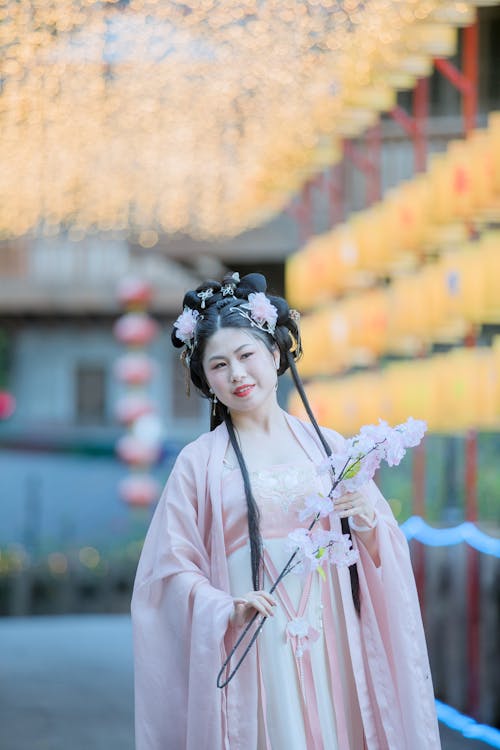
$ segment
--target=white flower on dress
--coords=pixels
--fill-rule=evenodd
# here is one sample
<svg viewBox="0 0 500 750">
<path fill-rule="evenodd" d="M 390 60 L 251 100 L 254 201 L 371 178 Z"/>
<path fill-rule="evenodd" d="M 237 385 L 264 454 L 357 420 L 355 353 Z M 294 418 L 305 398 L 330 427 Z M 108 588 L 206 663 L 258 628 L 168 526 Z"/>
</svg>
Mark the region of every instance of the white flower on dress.
<svg viewBox="0 0 500 750">
<path fill-rule="evenodd" d="M 309 622 L 304 618 L 300 617 L 296 617 L 288 622 L 286 628 L 289 634 L 296 637 L 303 638 L 307 636 L 309 632 L 310 626 Z"/>
</svg>

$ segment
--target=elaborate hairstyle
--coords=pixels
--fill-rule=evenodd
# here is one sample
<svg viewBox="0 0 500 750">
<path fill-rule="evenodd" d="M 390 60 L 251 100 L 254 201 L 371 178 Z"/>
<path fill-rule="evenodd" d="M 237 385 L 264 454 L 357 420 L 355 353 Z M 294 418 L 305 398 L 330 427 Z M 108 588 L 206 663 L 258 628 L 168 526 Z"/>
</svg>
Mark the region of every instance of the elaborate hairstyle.
<svg viewBox="0 0 500 750">
<path fill-rule="evenodd" d="M 203 357 L 207 341 L 220 328 L 244 328 L 255 337 L 261 339 L 271 352 L 278 348 L 279 358 L 278 376 L 289 369 L 306 411 L 327 455 L 331 455 L 331 448 L 322 433 L 311 409 L 295 364 L 302 352 L 297 311 L 290 309 L 284 298 L 267 294 L 267 283 L 265 277 L 258 273 L 248 274 L 241 279 L 237 273 L 226 275 L 221 283 L 210 280 L 203 283 L 196 290 L 188 291 L 183 299 L 183 311 L 174 324 L 171 337 L 173 345 L 178 348 L 184 347 L 181 358 L 188 369 L 192 383 L 205 398 L 210 399 L 210 391 L 203 369 Z M 230 439 L 242 473 L 247 503 L 253 586 L 256 590 L 260 589 L 262 542 L 259 523 L 260 517 L 258 506 L 253 495 L 247 467 L 236 437 L 230 414 L 225 405 L 218 401 L 211 417 L 211 430 L 222 422 L 226 423 Z M 353 599 L 358 615 L 360 610 L 359 593 L 359 582 L 356 565 L 351 565 L 350 571 Z M 343 534 L 351 534 L 347 518 L 341 518 Z"/>
</svg>

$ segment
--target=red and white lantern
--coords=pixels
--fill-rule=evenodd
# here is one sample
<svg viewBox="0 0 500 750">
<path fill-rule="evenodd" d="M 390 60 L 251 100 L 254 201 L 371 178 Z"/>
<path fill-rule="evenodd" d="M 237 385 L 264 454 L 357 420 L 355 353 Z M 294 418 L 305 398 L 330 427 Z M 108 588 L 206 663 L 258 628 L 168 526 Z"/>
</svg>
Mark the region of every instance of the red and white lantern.
<svg viewBox="0 0 500 750">
<path fill-rule="evenodd" d="M 160 487 L 157 481 L 148 474 L 142 473 L 138 473 L 129 475 L 119 482 L 119 491 L 122 498 L 132 507 L 147 508 L 158 499 L 160 492 Z"/>
<path fill-rule="evenodd" d="M 156 408 L 146 389 L 155 372 L 155 363 L 142 349 L 150 343 L 158 333 L 158 324 L 145 312 L 145 307 L 150 303 L 152 295 L 151 285 L 136 279 L 127 279 L 119 286 L 118 298 L 128 311 L 116 321 L 113 331 L 117 339 L 128 347 L 129 351 L 119 358 L 115 364 L 115 376 L 125 387 L 125 392 L 116 405 L 116 416 L 121 423 L 127 426 L 128 432 L 117 441 L 116 451 L 121 460 L 130 466 L 132 473 L 120 482 L 119 491 L 125 502 L 134 507 L 147 507 L 159 497 L 160 488 L 155 479 L 148 474 L 148 470 L 155 464 L 161 454 L 162 440 L 162 431 L 160 421 L 156 414 Z"/>
<path fill-rule="evenodd" d="M 13 395 L 6 391 L 0 391 L 0 420 L 5 420 L 9 418 L 14 412 L 16 407 L 16 403 L 15 399 Z"/>
<path fill-rule="evenodd" d="M 140 347 L 149 344 L 156 336 L 158 332 L 158 325 L 150 316 L 143 312 L 129 312 L 119 318 L 114 327 L 114 335 L 120 342 L 130 346 Z"/>
<path fill-rule="evenodd" d="M 120 381 L 129 385 L 143 385 L 149 382 L 152 378 L 155 372 L 155 364 L 151 358 L 142 352 L 131 352 L 118 359 L 115 364 L 114 371 L 115 377 Z"/>
</svg>

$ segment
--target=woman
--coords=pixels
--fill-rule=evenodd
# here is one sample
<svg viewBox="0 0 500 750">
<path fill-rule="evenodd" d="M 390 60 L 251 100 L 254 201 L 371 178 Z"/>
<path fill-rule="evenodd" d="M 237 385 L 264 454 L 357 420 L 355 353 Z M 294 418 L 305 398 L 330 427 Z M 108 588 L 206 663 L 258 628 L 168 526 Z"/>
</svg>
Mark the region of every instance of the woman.
<svg viewBox="0 0 500 750">
<path fill-rule="evenodd" d="M 305 577 L 287 576 L 272 595 L 267 593 L 290 554 L 285 542 L 288 533 L 300 525 L 298 514 L 308 494 L 329 491 L 327 478 L 318 474 L 316 466 L 335 449 L 341 437 L 333 431 L 318 427 L 311 413 L 294 362 L 301 352 L 296 312 L 281 298 L 267 295 L 265 277 L 253 273 L 240 280 L 236 273 L 219 283 L 209 281 L 184 296 L 184 310 L 175 323 L 172 338 L 198 391 L 212 402 L 212 430 L 184 448 L 177 459 L 149 528 L 137 573 L 132 604 L 134 634 L 137 750 L 423 750 L 440 748 L 428 659 L 406 540 L 374 482 L 340 498 L 326 524 L 351 534 L 353 547 L 360 553 L 357 565 L 329 568 L 325 582 L 314 572 Z M 225 689 L 216 687 L 217 673 L 245 625 L 257 613 L 268 618 L 255 645 Z M 289 368 L 313 424 L 296 419 L 281 409 L 276 398 L 277 378 Z"/>
</svg>

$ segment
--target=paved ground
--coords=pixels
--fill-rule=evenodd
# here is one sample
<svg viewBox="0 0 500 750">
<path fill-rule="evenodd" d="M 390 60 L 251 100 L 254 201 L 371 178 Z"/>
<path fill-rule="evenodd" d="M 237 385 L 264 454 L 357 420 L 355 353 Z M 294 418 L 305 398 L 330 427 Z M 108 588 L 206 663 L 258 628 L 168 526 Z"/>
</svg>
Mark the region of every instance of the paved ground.
<svg viewBox="0 0 500 750">
<path fill-rule="evenodd" d="M 68 616 L 0 619 L 0 750 L 134 750 L 133 731 L 133 700 L 130 619 L 125 616 Z M 468 740 L 442 727 L 442 750 L 488 750 L 487 744 Z"/>
</svg>

